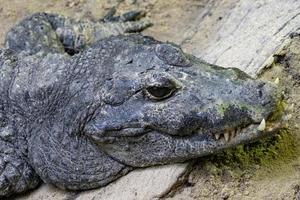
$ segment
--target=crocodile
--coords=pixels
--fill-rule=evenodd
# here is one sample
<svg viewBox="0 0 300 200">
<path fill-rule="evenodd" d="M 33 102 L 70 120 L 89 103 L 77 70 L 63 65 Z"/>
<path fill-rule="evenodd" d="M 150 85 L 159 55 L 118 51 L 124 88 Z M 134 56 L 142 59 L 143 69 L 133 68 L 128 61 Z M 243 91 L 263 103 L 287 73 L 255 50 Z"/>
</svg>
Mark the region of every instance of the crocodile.
<svg viewBox="0 0 300 200">
<path fill-rule="evenodd" d="M 0 50 L 0 198 L 33 189 L 43 182 L 51 184 L 63 189 L 74 190 L 85 190 L 104 186 L 137 168 L 180 162 L 210 154 L 243 143 L 247 143 L 274 132 L 269 119 L 274 113 L 281 98 L 280 92 L 276 84 L 254 79 L 236 68 L 225 68 L 208 63 L 192 55 L 186 53 L 176 44 L 158 41 L 151 37 L 138 33 L 152 24 L 141 19 L 141 12 L 130 12 L 120 16 L 109 15 L 101 20 L 76 20 L 56 14 L 44 13 L 37 13 L 24 19 L 7 33 L 4 48 Z"/>
</svg>

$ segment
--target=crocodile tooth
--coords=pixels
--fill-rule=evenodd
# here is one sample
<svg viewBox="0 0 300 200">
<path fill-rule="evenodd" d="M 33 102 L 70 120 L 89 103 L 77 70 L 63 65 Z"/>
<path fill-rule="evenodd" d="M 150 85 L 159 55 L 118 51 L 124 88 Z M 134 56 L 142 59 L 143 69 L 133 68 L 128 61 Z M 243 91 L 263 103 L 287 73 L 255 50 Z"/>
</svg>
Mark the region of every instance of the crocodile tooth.
<svg viewBox="0 0 300 200">
<path fill-rule="evenodd" d="M 228 142 L 230 138 L 230 133 L 229 132 L 225 132 L 224 135 L 225 141 Z"/>
<path fill-rule="evenodd" d="M 218 141 L 220 137 L 220 134 L 215 134 L 215 137 Z"/>
<path fill-rule="evenodd" d="M 261 123 L 260 124 L 257 129 L 260 131 L 264 131 L 266 127 L 266 124 L 265 119 L 262 119 Z"/>
<path fill-rule="evenodd" d="M 277 77 L 274 82 L 277 86 L 279 83 L 279 78 Z"/>
</svg>

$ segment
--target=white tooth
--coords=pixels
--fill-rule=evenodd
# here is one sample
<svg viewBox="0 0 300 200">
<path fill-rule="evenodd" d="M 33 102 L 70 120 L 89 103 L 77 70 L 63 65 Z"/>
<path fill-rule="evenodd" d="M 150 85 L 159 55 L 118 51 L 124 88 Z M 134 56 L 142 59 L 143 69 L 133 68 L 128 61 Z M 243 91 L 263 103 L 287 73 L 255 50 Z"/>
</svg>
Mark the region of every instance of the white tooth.
<svg viewBox="0 0 300 200">
<path fill-rule="evenodd" d="M 258 127 L 259 132 L 260 131 L 264 131 L 266 127 L 266 124 L 265 119 L 263 119 Z"/>
<path fill-rule="evenodd" d="M 225 141 L 228 142 L 230 137 L 230 133 L 229 132 L 225 132 L 224 135 Z"/>
<path fill-rule="evenodd" d="M 218 141 L 220 137 L 220 134 L 215 134 L 215 137 Z"/>
<path fill-rule="evenodd" d="M 279 83 L 279 78 L 277 77 L 274 82 L 277 86 Z"/>
</svg>

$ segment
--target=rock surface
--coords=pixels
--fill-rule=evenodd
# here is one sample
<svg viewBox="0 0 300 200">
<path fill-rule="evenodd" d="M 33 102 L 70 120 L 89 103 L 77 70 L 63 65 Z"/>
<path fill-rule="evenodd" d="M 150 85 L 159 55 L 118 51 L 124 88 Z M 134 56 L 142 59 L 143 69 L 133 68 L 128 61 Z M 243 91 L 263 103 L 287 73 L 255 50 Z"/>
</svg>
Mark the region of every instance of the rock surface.
<svg viewBox="0 0 300 200">
<path fill-rule="evenodd" d="M 21 195 L 15 198 L 17 200 L 54 200 L 74 199 L 79 200 L 102 199 L 108 200 L 123 199 L 137 200 L 142 199 L 151 199 L 162 196 L 165 192 L 169 191 L 179 176 L 182 176 L 185 172 L 187 164 L 177 164 L 173 165 L 170 165 L 158 167 L 152 167 L 145 170 L 136 170 L 121 178 L 105 187 L 98 189 L 82 192 L 81 193 L 75 192 L 67 192 L 57 189 L 52 186 L 44 184 L 38 189 L 31 192 L 26 195 Z"/>
<path fill-rule="evenodd" d="M 0 0 L 0 22 L 1 26 L 0 37 L 2 44 L 4 39 L 4 35 L 12 25 L 25 16 L 38 11 L 49 11 L 73 16 L 77 18 L 88 17 L 98 17 L 103 16 L 108 7 L 117 6 L 120 11 L 138 8 L 148 10 L 148 17 L 155 25 L 144 33 L 158 39 L 172 41 L 182 45 L 186 51 L 198 56 L 209 62 L 226 67 L 237 67 L 254 76 L 265 66 L 271 56 L 282 44 L 289 34 L 300 29 L 300 2 L 289 0 L 284 1 L 276 0 L 233 0 L 203 0 L 199 1 L 193 0 L 183 1 L 177 0 L 159 1 L 155 0 L 145 1 L 123 1 L 111 0 L 101 1 L 95 0 L 77 1 L 51 1 L 45 2 L 34 0 L 30 0 L 25 3 L 15 0 L 10 1 Z M 79 193 L 65 192 L 47 185 L 42 185 L 39 189 L 24 195 L 12 199 L 53 199 L 57 200 L 68 199 L 151 199 L 158 198 L 169 191 L 170 189 L 185 172 L 188 164 L 177 164 L 175 165 L 149 168 L 132 172 L 106 187 L 96 190 Z M 185 198 L 179 195 L 174 197 L 178 199 Z"/>
<path fill-rule="evenodd" d="M 245 1 L 214 1 L 213 5 L 206 8 L 203 13 L 197 16 L 185 33 L 182 44 L 193 54 L 211 63 L 227 67 L 238 67 L 254 77 L 265 65 L 268 58 L 272 56 L 277 49 L 278 49 L 291 33 L 299 31 L 300 25 L 300 2 L 292 0 L 281 1 L 277 0 L 261 1 L 243 0 Z"/>
</svg>

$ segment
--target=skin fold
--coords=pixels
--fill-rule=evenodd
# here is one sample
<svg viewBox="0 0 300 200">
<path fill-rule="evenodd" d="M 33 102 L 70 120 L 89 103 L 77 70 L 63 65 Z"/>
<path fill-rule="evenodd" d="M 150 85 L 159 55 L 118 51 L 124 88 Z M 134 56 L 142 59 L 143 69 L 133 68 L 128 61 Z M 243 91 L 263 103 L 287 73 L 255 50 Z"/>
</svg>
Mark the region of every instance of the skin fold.
<svg viewBox="0 0 300 200">
<path fill-rule="evenodd" d="M 191 55 L 185 53 L 175 44 L 161 42 L 149 37 L 129 33 L 138 32 L 148 27 L 151 23 L 140 20 L 141 12 L 132 12 L 116 17 L 110 14 L 100 21 L 78 21 L 54 14 L 38 13 L 25 19 L 13 28 L 6 36 L 6 48 L 0 51 L 0 196 L 6 196 L 35 188 L 41 180 L 64 189 L 81 190 L 104 186 L 129 172 L 135 168 L 179 162 L 209 154 L 242 143 L 247 143 L 272 132 L 268 127 L 268 120 L 275 110 L 280 99 L 280 93 L 275 85 L 254 79 L 236 68 L 224 68 L 209 64 Z"/>
</svg>

